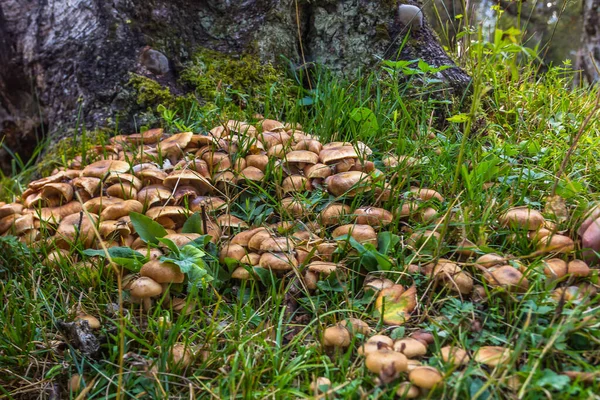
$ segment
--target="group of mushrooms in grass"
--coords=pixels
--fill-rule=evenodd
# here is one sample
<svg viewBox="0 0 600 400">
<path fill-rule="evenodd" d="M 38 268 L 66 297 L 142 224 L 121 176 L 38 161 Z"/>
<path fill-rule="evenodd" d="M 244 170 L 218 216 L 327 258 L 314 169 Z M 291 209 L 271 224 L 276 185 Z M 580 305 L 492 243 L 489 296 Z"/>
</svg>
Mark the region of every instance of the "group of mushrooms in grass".
<svg viewBox="0 0 600 400">
<path fill-rule="evenodd" d="M 263 118 L 257 125 L 231 120 L 203 134 L 185 132 L 167 135 L 160 129 L 113 137 L 109 144 L 96 147 L 70 161 L 69 167 L 56 169 L 50 176 L 31 182 L 17 202 L 0 205 L 0 235 L 14 235 L 32 247 L 41 243 L 54 250 L 44 255 L 44 264 L 51 265 L 64 258 L 83 268 L 92 268 L 101 260 L 79 260 L 76 249 L 103 249 L 125 245 L 147 257 L 139 273 L 124 277 L 124 286 L 133 300 L 151 308 L 151 299 L 163 296 L 170 285 L 184 282 L 185 276 L 176 265 L 160 260 L 169 251 L 167 247 L 149 245 L 136 233 L 130 217 L 133 212 L 143 214 L 164 227 L 168 238 L 181 247 L 205 234 L 218 246 L 220 262 L 237 264 L 230 277 L 242 280 L 254 279 L 257 267 L 280 274 L 294 273 L 309 292 L 317 289 L 319 280 L 334 274 L 341 277 L 346 272 L 345 256 L 353 251 L 348 244 L 350 237 L 360 244 L 378 246 L 378 234 L 400 219 L 430 227 L 406 232 L 405 245 L 417 252 L 426 242 L 440 240 L 438 229 L 441 216 L 435 206 L 446 201 L 441 194 L 432 189 L 413 187 L 397 199 L 393 172 L 412 167 L 418 160 L 390 154 L 374 161 L 371 149 L 361 142 L 340 142 L 322 143 L 316 136 L 303 132 L 300 126 Z M 485 299 L 490 288 L 498 287 L 508 292 L 521 293 L 529 289 L 528 275 L 540 271 L 510 255 L 484 254 L 469 239 L 463 238 L 457 244 L 451 258 L 398 267 L 409 273 L 422 273 L 457 295 Z M 550 279 L 568 279 L 569 285 L 556 288 L 555 299 L 571 301 L 595 290 L 592 285 L 572 283 L 591 274 L 588 263 L 578 259 L 564 260 L 578 246 L 570 237 L 556 232 L 556 224 L 545 219 L 539 211 L 524 207 L 514 207 L 498 216 L 498 225 L 536 243 L 537 253 L 554 255 L 543 262 L 543 274 Z M 430 342 L 425 334 L 394 341 L 378 334 L 358 348 L 369 370 L 388 377 L 407 371 L 409 382 L 402 387 L 413 397 L 439 384 L 442 374 L 434 368 L 420 365 L 414 358 L 424 355 Z M 376 292 L 375 308 L 386 325 L 399 325 L 405 322 L 417 305 L 417 290 L 381 277 L 366 281 L 367 288 Z M 240 194 L 250 190 L 266 193 L 277 201 L 278 207 L 264 226 L 252 226 L 230 212 L 230 205 Z M 594 208 L 579 230 L 588 261 L 596 262 L 595 250 L 600 250 L 600 208 Z M 348 347 L 354 332 L 368 333 L 369 327 L 354 320 L 351 327 L 339 324 L 326 329 L 322 337 L 324 346 Z M 508 349 L 482 348 L 472 356 L 477 361 L 490 365 L 504 358 Z M 184 234 L 181 229 L 188 217 L 196 211 L 202 215 L 202 232 Z M 461 364 L 470 358 L 463 349 L 443 348 L 441 355 Z M 309 197 L 314 191 L 322 191 L 329 200 L 317 210 Z M 175 296 L 171 300 L 173 308 L 181 310 L 186 303 Z M 99 325 L 93 316 L 82 315 L 93 329 Z"/>
</svg>

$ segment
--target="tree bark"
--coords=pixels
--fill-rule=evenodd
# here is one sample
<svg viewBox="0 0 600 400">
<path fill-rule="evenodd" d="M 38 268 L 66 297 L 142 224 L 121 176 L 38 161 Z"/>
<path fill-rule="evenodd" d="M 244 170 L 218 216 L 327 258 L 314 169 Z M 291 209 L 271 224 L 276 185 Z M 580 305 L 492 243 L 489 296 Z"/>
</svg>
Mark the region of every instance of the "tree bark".
<svg viewBox="0 0 600 400">
<path fill-rule="evenodd" d="M 600 81 L 600 75 L 597 68 L 600 68 L 600 0 L 583 0 L 583 27 L 581 48 L 578 55 L 578 67 L 581 71 L 582 76 L 582 80 L 586 81 L 591 84 L 596 83 Z"/>
<path fill-rule="evenodd" d="M 87 127 L 114 126 L 118 115 L 118 128 L 128 132 L 133 128 L 133 117 L 137 109 L 127 106 L 132 100 L 124 88 L 131 72 L 149 74 L 140 64 L 140 53 L 147 45 L 168 56 L 171 71 L 159 78 L 176 88 L 180 65 L 187 60 L 195 48 L 203 47 L 231 54 L 250 52 L 257 54 L 264 61 L 279 61 L 279 56 L 283 55 L 299 64 L 312 62 L 324 64 L 337 73 L 348 75 L 374 65 L 383 57 L 411 59 L 422 59 L 433 66 L 452 65 L 450 69 L 442 71 L 439 76 L 452 90 L 463 91 L 469 83 L 468 75 L 456 66 L 444 51 L 426 22 L 421 29 L 410 32 L 411 38 L 401 52 L 397 54 L 403 38 L 410 30 L 398 20 L 398 1 L 344 0 L 256 0 L 234 1 L 208 0 L 156 0 L 152 1 L 130 0 L 0 0 L 0 135 L 8 146 L 27 159 L 38 137 L 46 134 L 55 135 L 73 128 L 79 118 Z M 0 148 L 0 165 L 6 172 L 8 156 Z"/>
</svg>

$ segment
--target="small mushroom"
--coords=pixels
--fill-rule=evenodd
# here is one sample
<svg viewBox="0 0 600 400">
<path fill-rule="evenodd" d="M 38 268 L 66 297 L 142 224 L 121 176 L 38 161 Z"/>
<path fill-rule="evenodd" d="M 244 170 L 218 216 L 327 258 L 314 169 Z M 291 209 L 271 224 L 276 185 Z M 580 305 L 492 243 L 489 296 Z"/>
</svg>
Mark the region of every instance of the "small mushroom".
<svg viewBox="0 0 600 400">
<path fill-rule="evenodd" d="M 365 361 L 366 367 L 372 372 L 379 375 L 384 371 L 389 375 L 395 375 L 407 371 L 408 365 L 406 356 L 393 350 L 385 349 L 381 349 L 367 354 Z"/>
<path fill-rule="evenodd" d="M 440 349 L 441 358 L 444 362 L 452 365 L 456 367 L 459 366 L 469 364 L 470 358 L 465 350 L 459 347 L 453 346 L 445 346 Z"/>
<path fill-rule="evenodd" d="M 395 341 L 393 347 L 394 350 L 403 354 L 408 358 L 412 358 L 424 356 L 427 352 L 427 346 L 422 342 L 416 339 L 410 337 L 401 339 Z"/>
<path fill-rule="evenodd" d="M 502 364 L 506 364 L 510 360 L 512 353 L 510 350 L 503 347 L 497 346 L 482 346 L 476 351 L 474 355 L 474 359 L 476 362 L 484 364 L 490 367 L 495 367 Z"/>
<path fill-rule="evenodd" d="M 337 324 L 339 325 L 332 326 L 325 329 L 322 340 L 325 347 L 331 347 L 344 348 L 349 346 L 351 342 L 351 335 L 348 329 L 344 326 Z"/>
<path fill-rule="evenodd" d="M 536 230 L 543 226 L 545 221 L 544 217 L 540 212 L 524 206 L 522 207 L 514 207 L 508 210 L 507 212 L 500 216 L 499 220 L 502 225 L 515 229 L 532 230 Z"/>
<path fill-rule="evenodd" d="M 132 298 L 141 300 L 144 308 L 147 312 L 151 306 L 151 298 L 158 296 L 162 293 L 163 289 L 159 283 L 148 277 L 140 277 L 131 283 L 131 285 L 129 289 L 131 294 Z"/>
<path fill-rule="evenodd" d="M 430 366 L 420 366 L 410 371 L 408 377 L 411 383 L 421 388 L 426 389 L 431 389 L 442 383 L 443 378 L 441 373 L 435 368 Z"/>
</svg>

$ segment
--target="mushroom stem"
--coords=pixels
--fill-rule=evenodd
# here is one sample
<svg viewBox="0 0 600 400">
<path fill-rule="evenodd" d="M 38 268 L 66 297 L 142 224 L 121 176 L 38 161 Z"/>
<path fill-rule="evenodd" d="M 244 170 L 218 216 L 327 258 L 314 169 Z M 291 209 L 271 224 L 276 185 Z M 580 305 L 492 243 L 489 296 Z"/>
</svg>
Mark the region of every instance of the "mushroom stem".
<svg viewBox="0 0 600 400">
<path fill-rule="evenodd" d="M 143 309 L 145 312 L 149 312 L 151 308 L 152 304 L 151 299 L 150 297 L 146 297 L 142 299 Z"/>
<path fill-rule="evenodd" d="M 163 290 L 163 294 L 162 301 L 165 301 L 170 302 L 171 300 L 170 291 L 169 293 L 170 284 L 168 283 L 162 283 L 161 285 Z"/>
</svg>

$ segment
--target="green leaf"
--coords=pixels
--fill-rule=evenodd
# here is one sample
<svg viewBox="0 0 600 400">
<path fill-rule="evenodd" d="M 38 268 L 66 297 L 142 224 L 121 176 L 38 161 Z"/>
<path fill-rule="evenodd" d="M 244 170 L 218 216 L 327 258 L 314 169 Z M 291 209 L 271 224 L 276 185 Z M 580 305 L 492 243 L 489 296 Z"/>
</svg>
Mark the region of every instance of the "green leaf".
<svg viewBox="0 0 600 400">
<path fill-rule="evenodd" d="M 157 240 L 161 243 L 167 246 L 173 255 L 177 256 L 180 254 L 180 250 L 176 243 L 170 239 L 166 238 L 162 237 L 164 238 L 158 238 Z"/>
<path fill-rule="evenodd" d="M 388 231 L 384 232 L 380 232 L 378 235 L 378 248 L 380 253 L 387 255 L 391 249 L 395 249 L 397 245 L 400 241 L 400 237 Z"/>
<path fill-rule="evenodd" d="M 467 122 L 469 120 L 469 116 L 467 114 L 461 113 L 448 118 L 446 119 L 450 122 L 459 123 Z"/>
<path fill-rule="evenodd" d="M 369 108 L 363 107 L 355 108 L 350 112 L 350 118 L 359 124 L 359 129 L 363 132 L 372 134 L 377 132 L 379 130 L 379 126 L 375 115 Z"/>
<path fill-rule="evenodd" d="M 145 215 L 133 212 L 129 214 L 132 221 L 131 222 L 135 230 L 143 241 L 149 243 L 158 244 L 158 238 L 161 238 L 167 235 L 167 233 L 163 226 L 162 226 Z"/>
<path fill-rule="evenodd" d="M 173 263 L 179 266 L 183 273 L 188 273 L 193 267 L 197 265 L 205 267 L 205 264 L 203 258 L 205 252 L 193 246 L 187 245 L 179 249 L 179 254 L 175 257 L 170 256 L 165 256 L 161 257 L 161 261 L 165 261 Z"/>
<path fill-rule="evenodd" d="M 185 222 L 182 228 L 182 233 L 192 233 L 203 234 L 203 228 L 202 219 L 200 213 L 196 212 L 190 216 Z"/>
<path fill-rule="evenodd" d="M 142 254 L 128 247 L 112 247 L 107 249 L 108 254 L 113 262 L 133 272 L 139 272 L 145 258 Z M 90 257 L 95 256 L 106 257 L 106 252 L 101 249 L 85 249 L 82 254 Z"/>
</svg>

